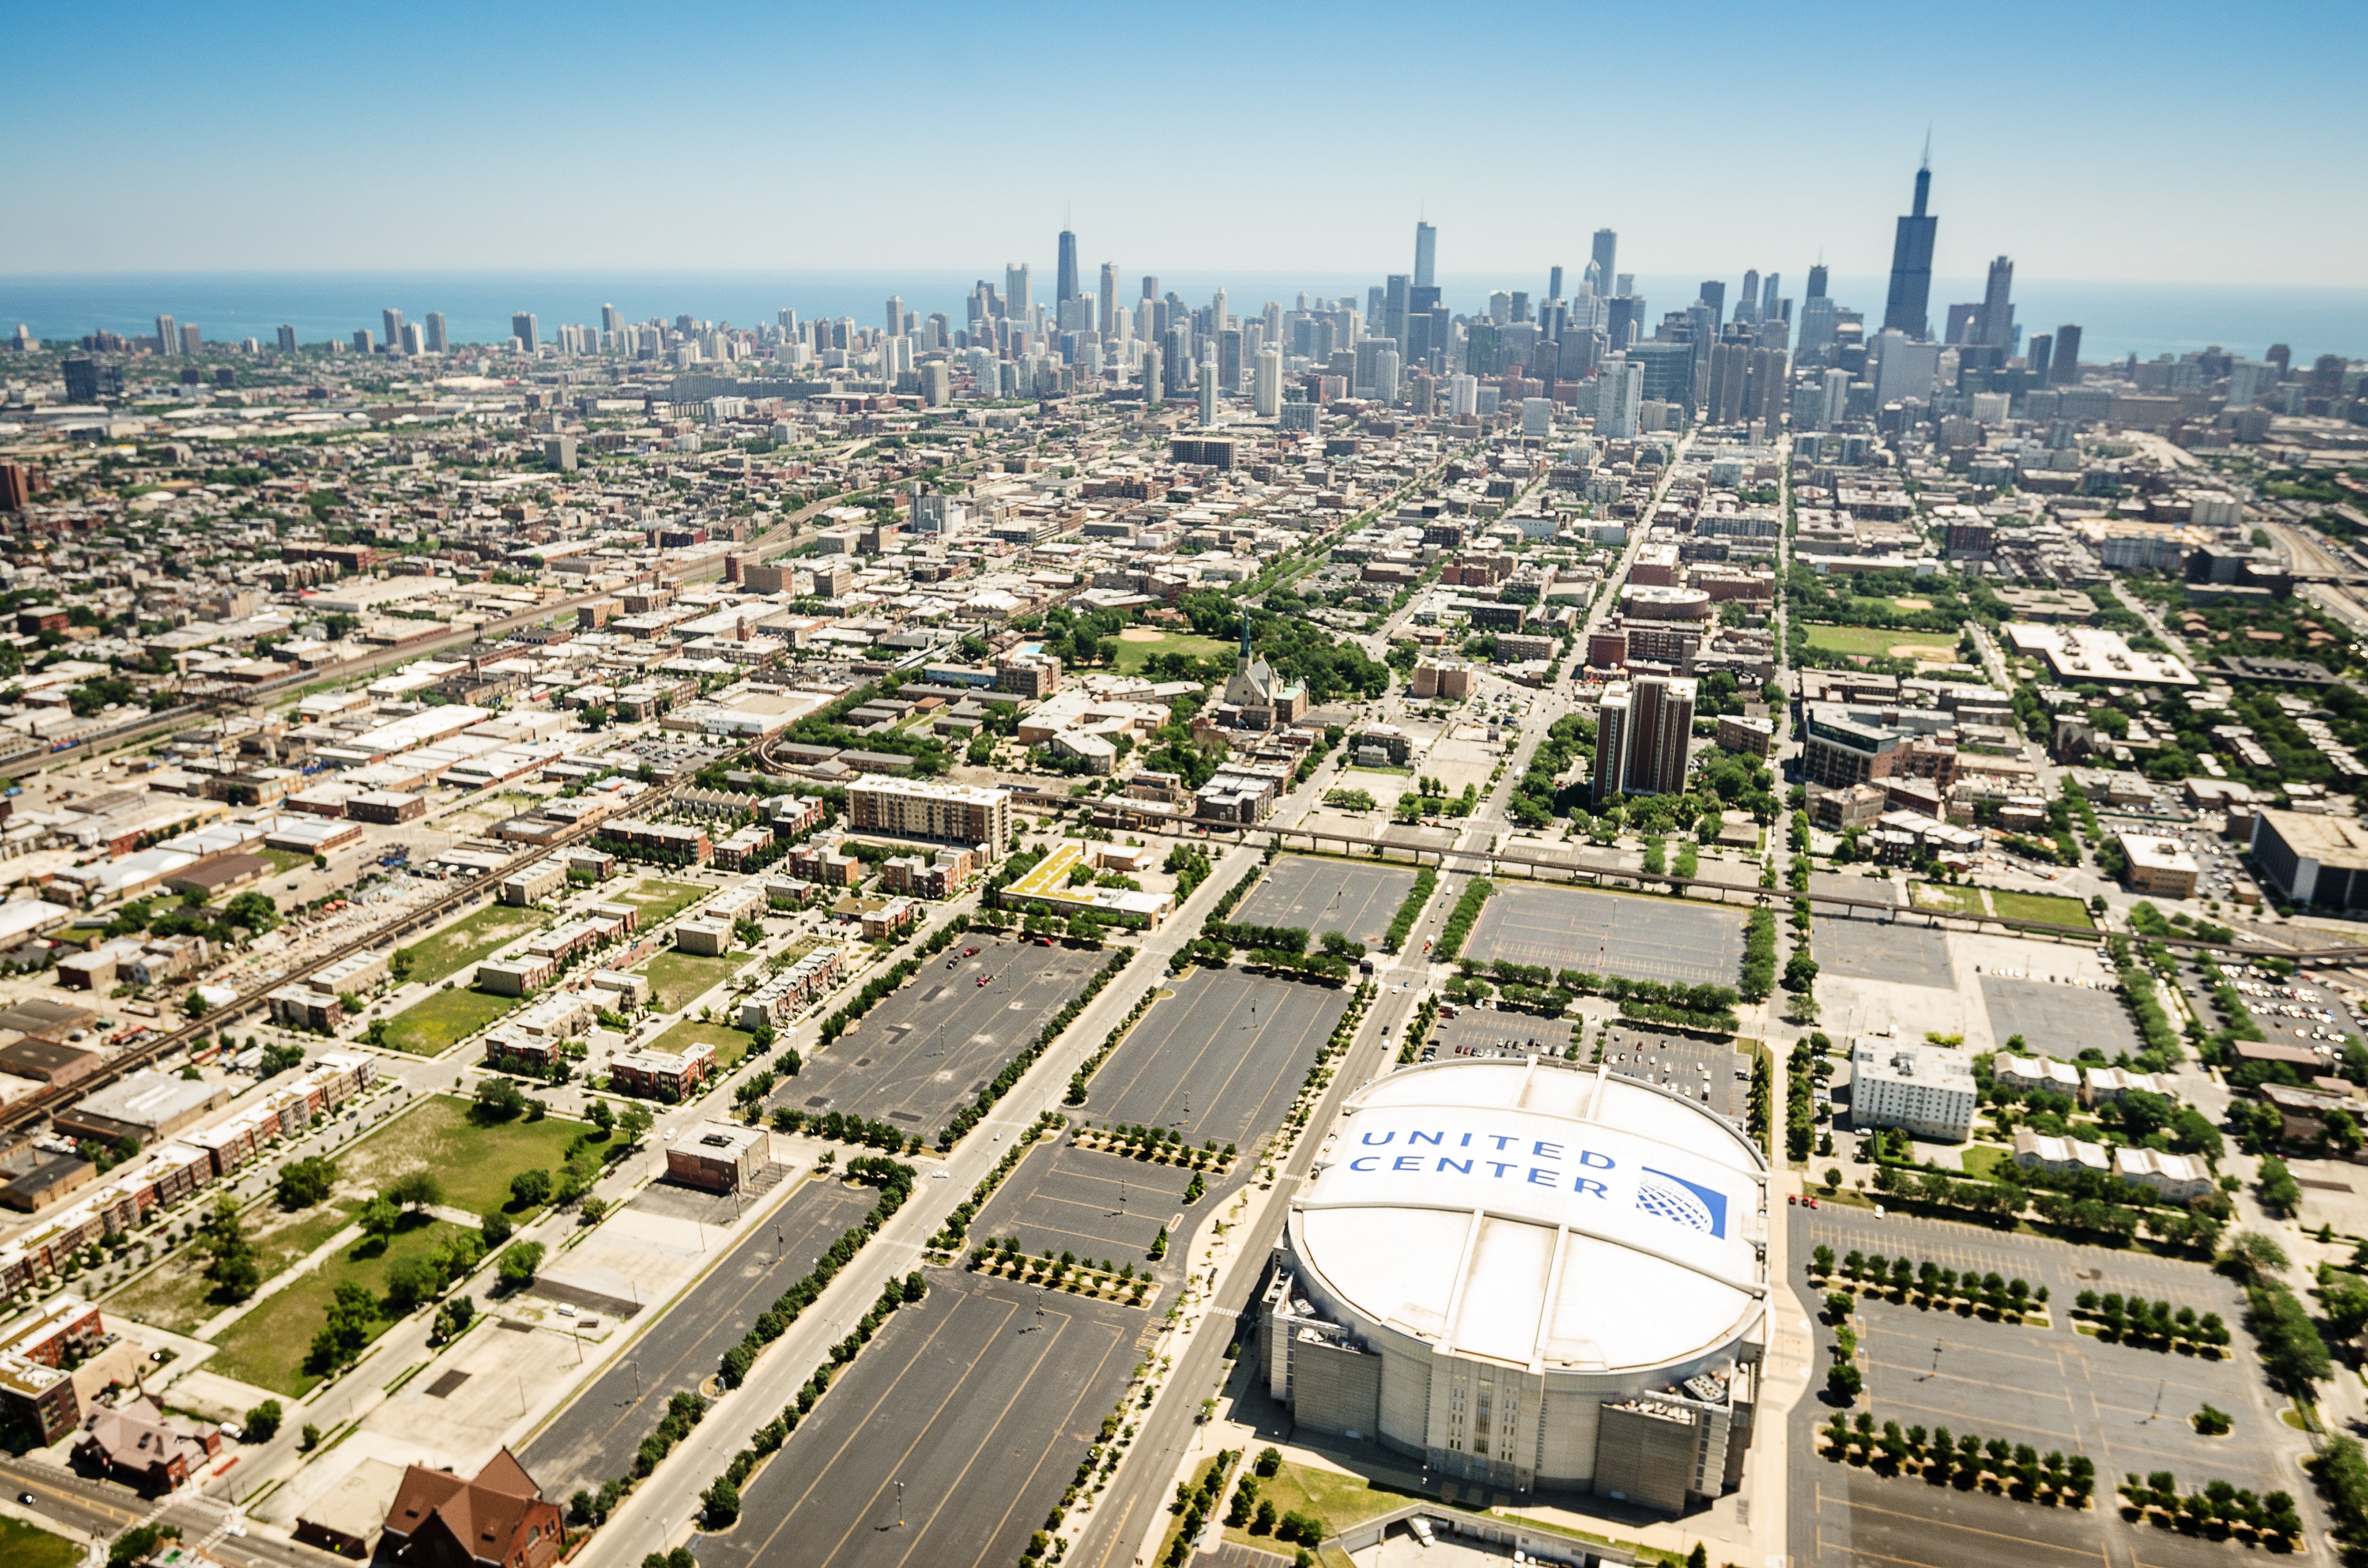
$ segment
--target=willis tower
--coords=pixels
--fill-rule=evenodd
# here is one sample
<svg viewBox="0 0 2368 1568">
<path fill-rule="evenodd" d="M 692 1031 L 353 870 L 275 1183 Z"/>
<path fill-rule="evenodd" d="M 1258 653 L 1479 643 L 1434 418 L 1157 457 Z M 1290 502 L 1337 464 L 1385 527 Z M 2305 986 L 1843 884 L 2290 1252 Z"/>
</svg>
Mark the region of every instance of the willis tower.
<svg viewBox="0 0 2368 1568">
<path fill-rule="evenodd" d="M 1938 217 L 1928 214 L 1930 176 L 1928 146 L 1924 161 L 1917 175 L 1912 212 L 1898 218 L 1883 329 L 1900 331 L 1911 339 L 1930 340 L 1929 301 Z"/>
</svg>

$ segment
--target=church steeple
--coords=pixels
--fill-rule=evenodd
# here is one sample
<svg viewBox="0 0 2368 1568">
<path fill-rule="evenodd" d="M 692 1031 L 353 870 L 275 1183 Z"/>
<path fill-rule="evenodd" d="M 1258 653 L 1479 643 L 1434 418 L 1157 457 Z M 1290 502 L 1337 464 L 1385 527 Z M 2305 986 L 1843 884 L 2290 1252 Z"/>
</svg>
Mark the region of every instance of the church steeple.
<svg viewBox="0 0 2368 1568">
<path fill-rule="evenodd" d="M 1244 607 L 1240 619 L 1239 667 L 1247 670 L 1252 658 L 1251 628 L 1248 608 Z"/>
</svg>

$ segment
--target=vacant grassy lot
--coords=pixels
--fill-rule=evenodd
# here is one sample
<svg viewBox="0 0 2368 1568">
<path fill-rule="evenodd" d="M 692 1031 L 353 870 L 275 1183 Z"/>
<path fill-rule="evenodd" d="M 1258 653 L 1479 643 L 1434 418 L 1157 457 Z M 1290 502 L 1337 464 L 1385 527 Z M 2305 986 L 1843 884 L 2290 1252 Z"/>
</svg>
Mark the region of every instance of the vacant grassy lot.
<svg viewBox="0 0 2368 1568">
<path fill-rule="evenodd" d="M 372 1239 L 337 1253 L 233 1323 L 215 1342 L 222 1347 L 209 1364 L 209 1370 L 287 1395 L 302 1396 L 320 1380 L 304 1367 L 313 1336 L 324 1324 L 338 1283 L 351 1279 L 381 1299 L 381 1313 L 370 1329 L 372 1340 L 398 1319 L 385 1315 L 383 1299 L 387 1269 L 396 1259 L 427 1254 L 459 1227 L 410 1213 L 383 1249 Z"/>
<path fill-rule="evenodd" d="M 475 913 L 399 951 L 409 962 L 408 976 L 412 981 L 433 984 L 472 963 L 489 958 L 501 945 L 541 927 L 544 919 L 536 911 L 496 903 Z"/>
<path fill-rule="evenodd" d="M 0 1562 L 11 1568 L 75 1568 L 84 1559 L 84 1550 L 75 1543 L 12 1518 L 0 1517 Z"/>
<path fill-rule="evenodd" d="M 1809 646 L 1848 654 L 1885 655 L 1948 661 L 1955 658 L 1955 640 L 1943 634 L 1873 628 L 1813 625 L 1806 627 Z"/>
<path fill-rule="evenodd" d="M 745 1057 L 754 1041 L 754 1035 L 723 1024 L 686 1019 L 671 1027 L 649 1043 L 644 1049 L 677 1053 L 696 1041 L 704 1040 L 714 1047 L 719 1072 L 730 1070 Z"/>
<path fill-rule="evenodd" d="M 1922 882 L 1910 885 L 1911 902 L 1916 908 L 1960 915 L 1975 918 L 1984 918 L 1988 913 L 1984 903 L 1982 889 Z"/>
<path fill-rule="evenodd" d="M 1141 633 L 1151 629 L 1134 629 L 1137 637 L 1123 637 L 1115 643 L 1114 666 L 1121 674 L 1136 675 L 1154 653 L 1178 653 L 1195 658 L 1223 658 L 1235 653 L 1235 643 L 1189 633 L 1156 632 L 1148 640 L 1141 640 Z"/>
<path fill-rule="evenodd" d="M 559 1169 L 566 1145 L 579 1133 L 598 1134 L 584 1123 L 559 1118 L 481 1124 L 472 1118 L 470 1102 L 450 1095 L 428 1097 L 352 1146 L 339 1159 L 341 1178 L 369 1191 L 381 1190 L 404 1175 L 422 1168 L 435 1175 L 444 1188 L 444 1203 L 479 1214 L 508 1204 L 510 1178 L 528 1168 Z"/>
<path fill-rule="evenodd" d="M 1997 914 L 2003 918 L 2038 921 L 2080 927 L 2091 927 L 2093 924 L 2085 904 L 2076 897 L 2020 892 L 1991 890 L 1989 896 Z"/>
<path fill-rule="evenodd" d="M 2042 922 L 2085 928 L 2094 926 L 2082 901 L 2071 896 L 1918 882 L 1910 888 L 1914 907 L 1956 914 L 1977 919 L 1993 917 Z"/>
<path fill-rule="evenodd" d="M 459 987 L 436 992 L 387 1020 L 382 1043 L 410 1053 L 429 1056 L 439 1054 L 459 1040 L 494 1022 L 521 1005 L 524 998 L 502 996 Z"/>
<path fill-rule="evenodd" d="M 707 957 L 669 950 L 655 956 L 642 970 L 650 979 L 653 1009 L 660 1013 L 677 1010 L 754 960 L 753 953 L 734 952 L 720 957 Z"/>
<path fill-rule="evenodd" d="M 106 1300 L 106 1310 L 177 1333 L 191 1332 L 235 1302 L 218 1297 L 203 1272 L 208 1259 L 199 1248 L 186 1245 L 178 1255 Z M 335 1199 L 320 1206 L 290 1214 L 270 1202 L 248 1211 L 241 1222 L 256 1249 L 262 1279 L 268 1280 L 328 1241 L 349 1221 L 358 1202 Z M 192 1221 L 201 1216 L 194 1207 L 187 1216 Z"/>
<path fill-rule="evenodd" d="M 641 928 L 646 929 L 669 918 L 715 890 L 705 885 L 645 877 L 632 887 L 611 894 L 611 901 L 638 906 Z"/>
</svg>

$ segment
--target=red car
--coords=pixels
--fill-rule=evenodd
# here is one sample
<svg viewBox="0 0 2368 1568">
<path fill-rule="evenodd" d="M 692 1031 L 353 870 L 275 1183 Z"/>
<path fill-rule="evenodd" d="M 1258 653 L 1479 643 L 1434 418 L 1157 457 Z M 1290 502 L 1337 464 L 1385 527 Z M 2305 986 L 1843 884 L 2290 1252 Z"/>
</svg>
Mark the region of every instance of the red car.
<svg viewBox="0 0 2368 1568">
<path fill-rule="evenodd" d="M 980 947 L 971 946 L 964 949 L 962 956 L 966 958 L 977 955 L 981 950 Z"/>
<path fill-rule="evenodd" d="M 977 986 L 984 987 L 989 983 L 991 977 L 983 975 L 977 978 L 976 983 Z"/>
</svg>

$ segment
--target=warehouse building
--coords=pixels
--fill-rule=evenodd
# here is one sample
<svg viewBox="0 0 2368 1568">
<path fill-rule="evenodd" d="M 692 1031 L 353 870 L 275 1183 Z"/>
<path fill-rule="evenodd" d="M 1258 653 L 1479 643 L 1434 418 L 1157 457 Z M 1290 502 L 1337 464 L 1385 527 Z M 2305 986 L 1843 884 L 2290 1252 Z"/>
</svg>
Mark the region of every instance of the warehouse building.
<svg viewBox="0 0 2368 1568">
<path fill-rule="evenodd" d="M 1427 1464 L 1433 1474 L 1494 1491 L 1588 1490 L 1670 1513 L 1738 1485 L 1750 1438 L 1767 1322 L 1766 1165 L 1739 1128 L 1663 1088 L 1548 1059 L 1458 1059 L 1400 1070 L 1356 1092 L 1292 1210 L 1264 1299 L 1262 1363 L 1271 1392 L 1304 1427 L 1369 1441 Z"/>
</svg>

